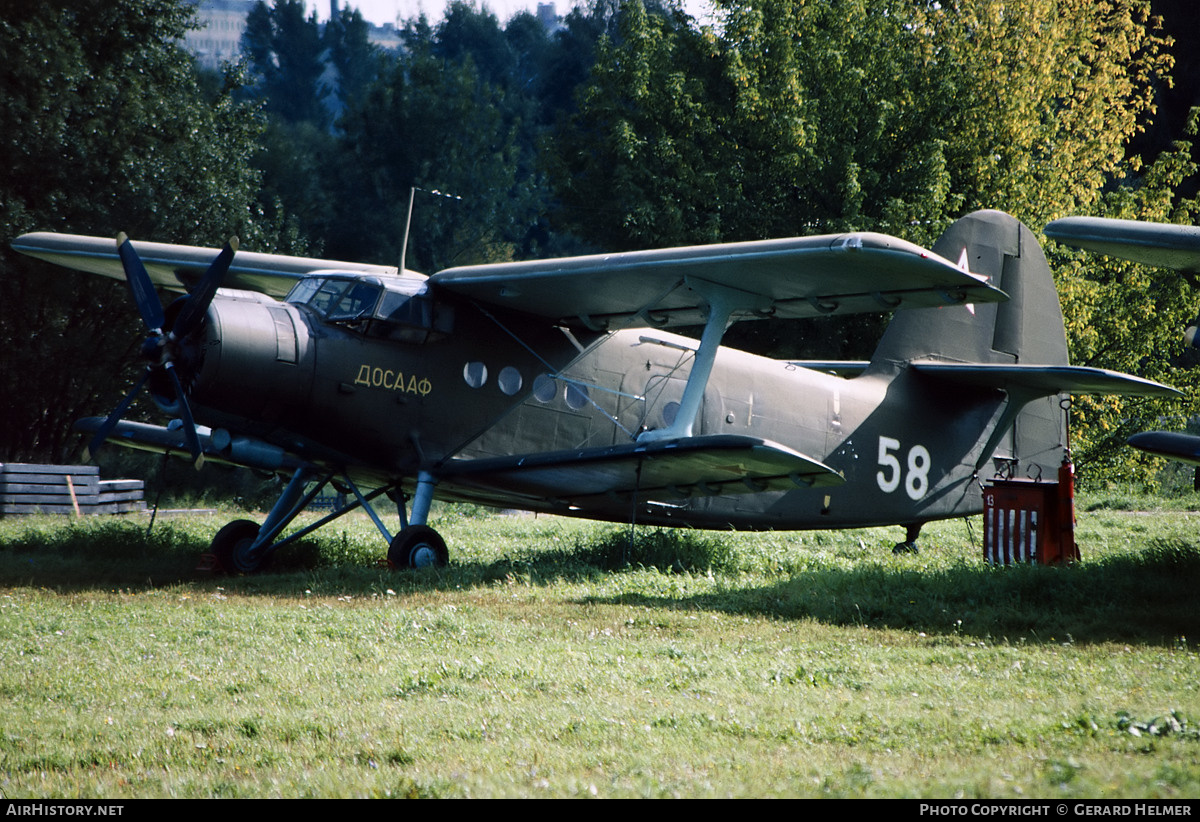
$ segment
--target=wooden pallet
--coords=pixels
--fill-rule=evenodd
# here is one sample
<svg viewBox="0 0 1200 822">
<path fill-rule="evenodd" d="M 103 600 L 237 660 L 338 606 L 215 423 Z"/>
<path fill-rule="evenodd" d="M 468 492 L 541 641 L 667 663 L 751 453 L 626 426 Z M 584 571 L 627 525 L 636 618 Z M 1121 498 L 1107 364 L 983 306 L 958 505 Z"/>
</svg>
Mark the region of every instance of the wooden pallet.
<svg viewBox="0 0 1200 822">
<path fill-rule="evenodd" d="M 145 510 L 144 483 L 139 480 L 100 480 L 98 467 L 91 466 L 26 464 L 22 463 L 0 463 L 0 516 L 39 514 L 75 514 L 82 515 L 128 513 Z"/>
</svg>

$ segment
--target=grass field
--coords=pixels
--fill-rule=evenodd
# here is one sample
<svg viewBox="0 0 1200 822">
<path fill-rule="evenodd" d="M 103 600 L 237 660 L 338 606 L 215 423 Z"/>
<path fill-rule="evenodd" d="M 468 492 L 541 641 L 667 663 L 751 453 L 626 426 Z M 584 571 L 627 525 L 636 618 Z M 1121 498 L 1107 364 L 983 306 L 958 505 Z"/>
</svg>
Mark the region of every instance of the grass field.
<svg viewBox="0 0 1200 822">
<path fill-rule="evenodd" d="M 197 557 L 229 515 L 160 518 L 148 537 L 145 517 L 0 520 L 0 793 L 7 797 L 289 797 L 398 796 L 491 797 L 1199 797 L 1200 791 L 1200 554 L 1199 515 L 1185 511 L 1121 512 L 1081 499 L 1078 535 L 1084 561 L 1071 568 L 987 567 L 981 560 L 979 519 L 927 525 L 918 556 L 892 556 L 901 529 L 775 534 L 715 534 L 641 529 L 630 546 L 628 529 L 552 518 L 466 514 L 449 508 L 434 522 L 452 547 L 450 568 L 398 573 L 379 566 L 384 547 L 368 521 L 348 518 L 286 554 L 264 575 L 231 579 L 194 571 Z"/>
</svg>

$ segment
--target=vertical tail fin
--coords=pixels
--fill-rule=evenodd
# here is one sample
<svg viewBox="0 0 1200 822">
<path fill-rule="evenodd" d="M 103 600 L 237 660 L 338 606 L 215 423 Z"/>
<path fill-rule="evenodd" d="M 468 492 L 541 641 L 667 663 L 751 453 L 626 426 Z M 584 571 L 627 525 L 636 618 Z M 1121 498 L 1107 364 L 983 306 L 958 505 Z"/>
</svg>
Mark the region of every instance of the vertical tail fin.
<svg viewBox="0 0 1200 822">
<path fill-rule="evenodd" d="M 955 221 L 938 240 L 932 251 L 952 261 L 958 261 L 975 274 L 983 276 L 1010 296 L 1009 302 L 898 311 L 886 330 L 871 362 L 871 371 L 893 370 L 905 362 L 920 359 L 936 359 L 959 362 L 1064 364 L 1068 362 L 1064 325 L 1053 278 L 1044 255 L 1032 232 L 1016 219 L 1000 211 L 979 211 Z"/>
<path fill-rule="evenodd" d="M 933 251 L 952 261 L 959 261 L 974 274 L 984 276 L 1010 296 L 1008 302 L 897 311 L 872 358 L 869 372 L 895 373 L 914 360 L 940 360 L 949 362 L 1036 365 L 1067 365 L 1068 359 L 1064 323 L 1052 274 L 1041 248 L 1030 229 L 1011 216 L 998 211 L 978 211 L 954 222 L 933 246 Z M 1001 416 L 996 423 L 1009 431 L 995 430 L 988 438 L 994 446 L 998 469 L 1001 461 L 1011 461 L 1024 475 L 1053 477 L 1067 442 L 1066 419 L 1059 396 L 1033 398 L 1009 395 L 1008 403 L 1018 403 L 1019 415 Z"/>
</svg>

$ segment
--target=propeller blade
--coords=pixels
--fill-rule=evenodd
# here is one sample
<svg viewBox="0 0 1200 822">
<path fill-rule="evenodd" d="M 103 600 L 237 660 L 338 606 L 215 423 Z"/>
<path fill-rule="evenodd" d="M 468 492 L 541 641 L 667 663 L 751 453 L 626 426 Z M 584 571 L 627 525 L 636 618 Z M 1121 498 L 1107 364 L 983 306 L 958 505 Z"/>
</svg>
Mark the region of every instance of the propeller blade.
<svg viewBox="0 0 1200 822">
<path fill-rule="evenodd" d="M 118 251 L 126 276 L 126 280 L 132 293 L 140 314 L 147 328 L 152 331 L 161 331 L 165 321 L 162 307 L 149 275 L 127 236 L 122 231 L 117 238 Z"/>
<path fill-rule="evenodd" d="M 237 236 L 230 239 L 218 256 L 209 267 L 198 285 L 192 291 L 183 306 L 173 328 L 172 336 L 177 339 L 181 339 L 191 333 L 198 326 L 231 264 L 239 243 Z"/>
<path fill-rule="evenodd" d="M 181 382 L 172 363 L 167 362 L 166 368 L 175 388 L 179 402 L 184 432 L 195 467 L 198 471 L 203 465 L 204 459 L 198 434 Z"/>
<path fill-rule="evenodd" d="M 147 368 L 140 379 L 107 418 L 95 434 L 84 451 L 83 460 L 88 461 L 96 454 L 116 425 L 122 418 L 131 405 L 134 399 L 151 375 L 151 369 Z"/>
</svg>

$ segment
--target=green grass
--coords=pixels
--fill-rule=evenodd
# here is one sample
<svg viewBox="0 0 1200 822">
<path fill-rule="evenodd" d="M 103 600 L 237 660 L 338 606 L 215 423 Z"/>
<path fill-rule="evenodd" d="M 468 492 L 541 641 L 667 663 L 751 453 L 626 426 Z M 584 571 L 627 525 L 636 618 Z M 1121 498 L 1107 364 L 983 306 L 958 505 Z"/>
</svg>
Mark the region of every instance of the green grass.
<svg viewBox="0 0 1200 822">
<path fill-rule="evenodd" d="M 627 528 L 541 517 L 468 516 L 448 508 L 435 523 L 451 544 L 452 566 L 438 571 L 398 572 L 381 567 L 382 542 L 367 520 L 347 518 L 279 557 L 271 574 L 219 578 L 194 570 L 198 555 L 227 516 L 161 519 L 148 537 L 144 518 L 0 520 L 0 789 L 6 797 L 528 796 L 1189 797 L 1200 795 L 1200 659 L 1191 641 L 1200 634 L 1200 543 L 1194 513 L 1082 511 L 1077 534 L 1084 560 L 1074 568 L 990 567 L 982 563 L 979 525 L 958 521 L 926 526 L 917 556 L 892 556 L 901 529 L 733 535 L 639 529 L 632 545 Z"/>
</svg>

